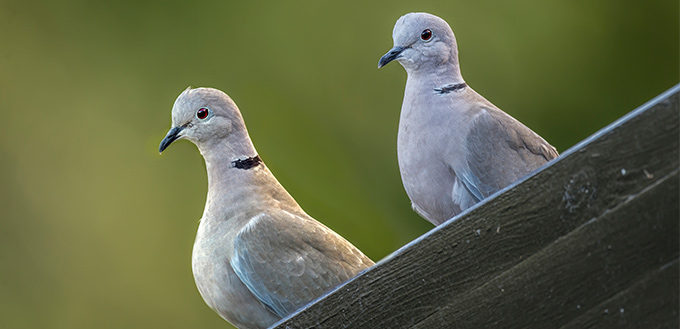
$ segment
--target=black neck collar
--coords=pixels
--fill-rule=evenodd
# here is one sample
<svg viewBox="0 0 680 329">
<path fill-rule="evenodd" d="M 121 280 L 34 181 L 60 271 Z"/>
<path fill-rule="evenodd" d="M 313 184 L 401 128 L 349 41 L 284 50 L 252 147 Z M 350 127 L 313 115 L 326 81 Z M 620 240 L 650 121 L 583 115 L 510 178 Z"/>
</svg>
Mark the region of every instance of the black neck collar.
<svg viewBox="0 0 680 329">
<path fill-rule="evenodd" d="M 434 88 L 435 93 L 441 94 L 445 94 L 454 91 L 462 89 L 468 86 L 465 84 L 467 83 L 464 82 L 457 84 L 449 84 L 444 86 L 440 88 Z"/>
<path fill-rule="evenodd" d="M 255 167 L 261 164 L 262 162 L 261 158 L 257 154 L 256 156 L 243 159 L 239 159 L 232 161 L 232 165 L 234 168 L 247 170 Z"/>
</svg>

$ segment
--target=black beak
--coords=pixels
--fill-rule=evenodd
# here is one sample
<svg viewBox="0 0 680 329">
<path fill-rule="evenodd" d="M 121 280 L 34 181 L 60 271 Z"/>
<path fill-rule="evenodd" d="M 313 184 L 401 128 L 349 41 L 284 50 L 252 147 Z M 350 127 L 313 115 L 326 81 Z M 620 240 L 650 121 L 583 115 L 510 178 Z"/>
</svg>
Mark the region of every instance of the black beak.
<svg viewBox="0 0 680 329">
<path fill-rule="evenodd" d="M 171 129 L 170 130 L 165 137 L 161 142 L 159 148 L 159 153 L 162 153 L 169 145 L 180 137 L 180 132 L 186 127 L 184 126 L 178 126 L 180 127 L 175 127 Z"/>
<path fill-rule="evenodd" d="M 390 50 L 390 51 L 380 58 L 378 68 L 380 68 L 386 65 L 397 58 L 404 50 L 408 48 L 408 47 L 395 46 L 395 47 Z"/>
</svg>

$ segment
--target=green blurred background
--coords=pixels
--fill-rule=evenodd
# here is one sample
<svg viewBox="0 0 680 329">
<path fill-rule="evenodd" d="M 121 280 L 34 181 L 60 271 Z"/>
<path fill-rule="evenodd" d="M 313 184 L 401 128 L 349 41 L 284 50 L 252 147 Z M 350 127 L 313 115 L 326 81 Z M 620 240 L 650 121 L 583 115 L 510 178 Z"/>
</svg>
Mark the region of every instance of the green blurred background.
<svg viewBox="0 0 680 329">
<path fill-rule="evenodd" d="M 396 161 L 396 133 L 406 74 L 396 62 L 378 71 L 377 60 L 392 47 L 391 30 L 398 16 L 411 11 L 428 11 L 448 20 L 457 36 L 464 78 L 478 92 L 546 138 L 561 152 L 679 82 L 679 12 L 677 0 L 644 1 L 489 1 L 356 1 L 316 2 L 290 1 L 251 2 L 237 1 L 0 1 L 0 312 L 0 328 L 224 328 L 229 326 L 203 303 L 194 285 L 189 262 L 192 243 L 205 200 L 206 176 L 203 161 L 195 147 L 186 141 L 174 144 L 160 157 L 157 148 L 170 126 L 170 110 L 177 95 L 189 85 L 218 87 L 231 95 L 243 112 L 254 143 L 268 166 L 308 213 L 349 239 L 376 261 L 433 227 L 412 212 L 401 184 Z"/>
</svg>

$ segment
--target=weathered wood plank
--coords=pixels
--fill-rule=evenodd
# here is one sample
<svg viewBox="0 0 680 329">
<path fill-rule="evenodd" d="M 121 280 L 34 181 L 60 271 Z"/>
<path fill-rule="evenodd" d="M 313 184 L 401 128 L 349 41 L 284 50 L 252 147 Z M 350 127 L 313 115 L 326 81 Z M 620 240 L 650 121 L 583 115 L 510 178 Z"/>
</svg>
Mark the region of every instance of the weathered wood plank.
<svg viewBox="0 0 680 329">
<path fill-rule="evenodd" d="M 606 209 L 601 216 L 592 219 L 535 254 L 476 289 L 459 294 L 454 300 L 432 316 L 418 324 L 417 328 L 446 328 L 454 324 L 459 328 L 557 328 L 593 308 L 602 313 L 605 309 L 598 309 L 599 304 L 631 286 L 646 274 L 675 260 L 680 256 L 678 245 L 679 221 L 667 219 L 678 216 L 678 169 L 638 194 L 631 196 L 613 209 Z M 638 303 L 630 300 L 616 308 L 630 308 Z M 665 313 L 677 309 L 677 301 L 666 306 Z M 667 295 L 678 295 L 667 290 Z"/>
<path fill-rule="evenodd" d="M 449 222 L 434 229 L 382 261 L 376 266 L 280 323 L 277 328 L 371 328 L 376 326 L 394 328 L 419 326 L 429 328 L 458 326 L 475 327 L 501 324 L 508 319 L 532 327 L 531 319 L 540 316 L 544 328 L 547 320 L 555 320 L 553 328 L 566 324 L 613 296 L 632 287 L 650 271 L 678 258 L 677 188 L 663 197 L 650 197 L 671 183 L 677 185 L 679 128 L 678 93 L 680 85 L 667 92 L 575 146 L 535 174 L 505 189 Z M 595 242 L 604 240 L 617 247 L 618 257 L 611 257 Z M 646 255 L 655 254 L 649 259 L 638 255 L 635 248 L 637 241 L 644 241 Z M 536 307 L 537 303 L 554 298 L 551 308 Z M 616 215 L 633 211 L 640 213 L 641 217 Z M 583 299 L 583 310 L 577 310 L 578 296 Z M 581 289 L 578 295 L 569 295 L 570 288 Z M 561 290 L 550 293 L 550 283 Z M 625 274 L 607 269 L 626 269 Z M 533 309 L 524 306 L 531 301 Z"/>
<path fill-rule="evenodd" d="M 680 272 L 679 258 L 672 262 L 654 270 L 634 285 L 581 315 L 559 329 L 616 328 L 680 328 L 678 300 L 679 283 L 678 276 Z"/>
</svg>

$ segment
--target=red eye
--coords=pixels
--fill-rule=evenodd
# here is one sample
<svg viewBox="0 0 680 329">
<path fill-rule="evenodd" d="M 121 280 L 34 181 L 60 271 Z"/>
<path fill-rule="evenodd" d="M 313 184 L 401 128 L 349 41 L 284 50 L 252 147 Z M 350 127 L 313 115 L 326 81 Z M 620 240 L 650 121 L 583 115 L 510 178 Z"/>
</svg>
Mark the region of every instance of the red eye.
<svg viewBox="0 0 680 329">
<path fill-rule="evenodd" d="M 197 118 L 202 120 L 208 117 L 209 113 L 209 109 L 205 108 L 201 108 L 196 112 L 196 116 Z"/>
<path fill-rule="evenodd" d="M 432 35 L 432 34 L 431 30 L 427 29 L 421 32 L 421 38 L 423 41 L 427 41 L 431 39 Z"/>
</svg>

